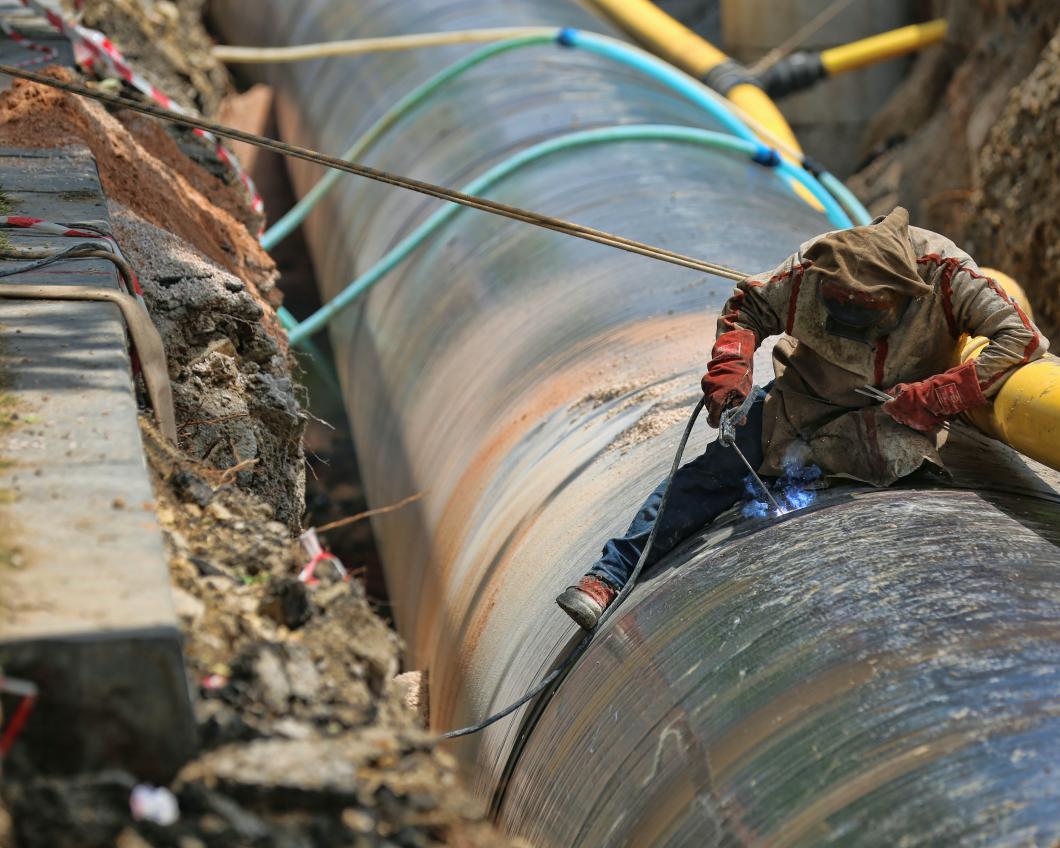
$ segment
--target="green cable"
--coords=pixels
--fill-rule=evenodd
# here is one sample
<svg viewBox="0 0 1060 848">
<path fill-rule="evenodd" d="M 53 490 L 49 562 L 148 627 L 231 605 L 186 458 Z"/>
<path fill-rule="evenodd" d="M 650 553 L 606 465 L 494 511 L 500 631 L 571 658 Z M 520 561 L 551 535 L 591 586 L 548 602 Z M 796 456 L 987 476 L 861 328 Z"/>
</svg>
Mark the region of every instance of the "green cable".
<svg viewBox="0 0 1060 848">
<path fill-rule="evenodd" d="M 816 176 L 822 185 L 827 189 L 846 210 L 856 226 L 871 224 L 873 219 L 871 215 L 852 191 L 840 180 L 828 171 L 822 171 Z"/>
<path fill-rule="evenodd" d="M 297 346 L 308 355 L 310 368 L 315 371 L 324 384 L 325 388 L 337 397 L 341 395 L 339 380 L 330 360 L 312 339 L 307 339 Z M 288 332 L 290 346 L 295 346 L 290 340 L 290 335 L 298 326 L 298 321 L 288 309 L 282 305 L 275 310 L 283 328 Z"/>
<path fill-rule="evenodd" d="M 589 145 L 619 141 L 668 141 L 696 144 L 752 157 L 763 151 L 761 144 L 717 132 L 690 127 L 663 125 L 631 125 L 582 131 L 551 139 L 521 151 L 490 169 L 463 187 L 461 192 L 479 195 L 513 172 L 530 163 L 555 153 Z M 340 312 L 397 266 L 438 229 L 464 207 L 452 202 L 435 213 L 380 259 L 374 265 L 308 318 L 289 329 L 289 341 L 293 347 L 302 347 L 317 332 L 321 330 Z M 798 180 L 817 196 L 823 190 L 808 173 L 781 160 L 772 169 Z"/>
<path fill-rule="evenodd" d="M 383 134 L 420 103 L 449 81 L 493 56 L 522 47 L 556 42 L 554 33 L 530 36 L 524 36 L 492 44 L 473 53 L 440 72 L 401 98 L 343 153 L 341 158 L 354 161 L 373 145 Z M 326 174 L 287 212 L 262 235 L 261 243 L 266 251 L 270 251 L 297 228 L 305 219 L 316 205 L 344 175 L 340 171 L 328 170 Z"/>
</svg>

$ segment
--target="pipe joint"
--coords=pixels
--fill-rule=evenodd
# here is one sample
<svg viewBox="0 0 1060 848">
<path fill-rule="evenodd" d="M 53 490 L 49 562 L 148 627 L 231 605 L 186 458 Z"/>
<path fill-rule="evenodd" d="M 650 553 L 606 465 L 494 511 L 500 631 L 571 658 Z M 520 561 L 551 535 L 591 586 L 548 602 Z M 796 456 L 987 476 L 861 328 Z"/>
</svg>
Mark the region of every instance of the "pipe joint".
<svg viewBox="0 0 1060 848">
<path fill-rule="evenodd" d="M 760 75 L 758 82 L 771 97 L 779 98 L 810 87 L 827 75 L 819 53 L 804 51 L 797 51 L 779 61 Z"/>
<path fill-rule="evenodd" d="M 571 27 L 562 27 L 556 34 L 555 40 L 559 46 L 571 48 L 577 46 L 577 41 L 578 29 Z"/>
<path fill-rule="evenodd" d="M 709 87 L 725 97 L 735 87 L 741 85 L 751 85 L 761 88 L 761 82 L 743 66 L 730 58 L 726 59 L 713 67 L 701 76 L 701 81 Z"/>
</svg>

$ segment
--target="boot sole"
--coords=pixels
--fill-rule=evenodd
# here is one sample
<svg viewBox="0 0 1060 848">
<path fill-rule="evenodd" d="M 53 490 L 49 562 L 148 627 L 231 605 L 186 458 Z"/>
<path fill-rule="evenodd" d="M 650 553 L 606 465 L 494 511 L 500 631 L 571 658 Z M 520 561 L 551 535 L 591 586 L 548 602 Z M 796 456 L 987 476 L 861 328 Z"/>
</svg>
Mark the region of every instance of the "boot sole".
<svg viewBox="0 0 1060 848">
<path fill-rule="evenodd" d="M 561 609 L 582 628 L 586 630 L 592 630 L 596 625 L 603 610 L 601 606 L 576 589 L 566 591 L 557 597 L 556 602 Z"/>
</svg>

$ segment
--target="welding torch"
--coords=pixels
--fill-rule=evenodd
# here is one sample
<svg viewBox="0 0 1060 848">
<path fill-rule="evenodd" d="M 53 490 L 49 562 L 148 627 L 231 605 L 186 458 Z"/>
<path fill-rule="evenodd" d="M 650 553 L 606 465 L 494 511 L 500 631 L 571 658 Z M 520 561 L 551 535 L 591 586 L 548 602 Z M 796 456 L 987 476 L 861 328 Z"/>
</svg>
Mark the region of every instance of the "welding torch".
<svg viewBox="0 0 1060 848">
<path fill-rule="evenodd" d="M 736 427 L 744 423 L 752 405 L 766 394 L 760 387 L 754 386 L 742 403 L 723 412 L 720 417 L 718 438 L 721 444 L 734 450 L 741 460 L 775 511 L 779 514 L 784 511 L 769 489 L 747 459 L 737 444 L 735 437 Z"/>
</svg>

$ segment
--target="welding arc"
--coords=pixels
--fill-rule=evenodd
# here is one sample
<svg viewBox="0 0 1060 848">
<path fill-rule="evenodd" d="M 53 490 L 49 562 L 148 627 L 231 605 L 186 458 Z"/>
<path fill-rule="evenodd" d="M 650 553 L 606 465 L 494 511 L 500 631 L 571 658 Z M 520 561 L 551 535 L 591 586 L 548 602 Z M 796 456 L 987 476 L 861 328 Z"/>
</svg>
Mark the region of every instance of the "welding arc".
<svg viewBox="0 0 1060 848">
<path fill-rule="evenodd" d="M 445 187 L 378 170 L 288 143 L 246 132 L 201 118 L 185 115 L 157 106 L 114 95 L 108 94 L 8 65 L 0 64 L 0 73 L 19 78 L 103 103 L 208 132 L 294 158 L 300 159 L 493 214 L 684 267 L 735 281 L 745 280 L 748 275 L 734 269 L 572 222 L 464 193 Z"/>
<path fill-rule="evenodd" d="M 662 495 L 655 520 L 645 546 L 629 578 L 614 600 L 604 611 L 593 630 L 587 633 L 568 656 L 536 686 L 510 705 L 474 725 L 446 732 L 440 735 L 440 739 L 456 738 L 476 733 L 507 716 L 551 687 L 559 684 L 566 673 L 583 654 L 608 618 L 612 616 L 633 589 L 653 549 L 657 533 L 667 506 L 674 477 L 680 465 L 694 426 L 705 405 L 705 399 L 701 397 L 690 415 L 675 455 Z"/>
</svg>

